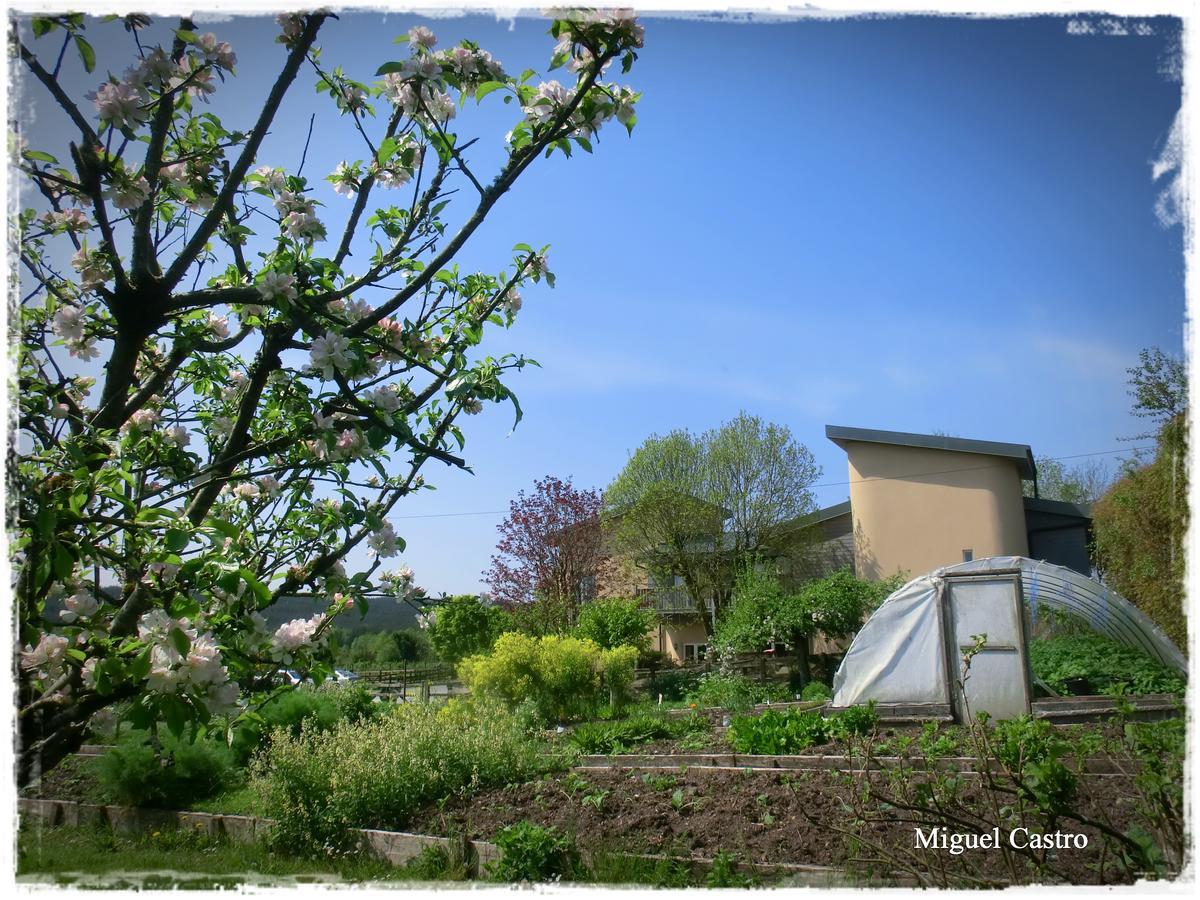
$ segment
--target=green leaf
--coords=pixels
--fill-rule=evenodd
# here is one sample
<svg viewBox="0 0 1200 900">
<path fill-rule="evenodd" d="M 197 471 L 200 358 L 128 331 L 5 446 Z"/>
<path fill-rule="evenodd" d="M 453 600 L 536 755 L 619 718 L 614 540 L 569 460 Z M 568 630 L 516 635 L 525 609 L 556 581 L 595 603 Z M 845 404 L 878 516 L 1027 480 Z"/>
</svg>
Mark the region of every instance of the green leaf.
<svg viewBox="0 0 1200 900">
<path fill-rule="evenodd" d="M 186 657 L 190 649 L 191 643 L 187 635 L 180 628 L 171 628 L 168 634 L 170 640 L 179 654 Z"/>
<path fill-rule="evenodd" d="M 179 698 L 167 695 L 162 699 L 162 712 L 169 730 L 175 737 L 181 737 L 188 719 L 188 709 Z"/>
<path fill-rule="evenodd" d="M 376 76 L 382 76 L 387 74 L 403 72 L 406 65 L 402 62 L 388 62 L 380 66 L 376 72 Z"/>
<path fill-rule="evenodd" d="M 33 150 L 24 150 L 22 154 L 26 159 L 54 164 L 58 164 L 58 160 L 53 156 L 45 152 Z"/>
<path fill-rule="evenodd" d="M 259 580 L 253 572 L 245 568 L 241 568 L 238 572 L 242 580 L 250 590 L 257 600 L 260 608 L 271 600 L 271 592 L 268 586 Z"/>
<path fill-rule="evenodd" d="M 44 17 L 34 17 L 31 22 L 32 31 L 35 37 L 40 37 L 52 31 L 58 27 L 57 23 L 52 19 Z"/>
<path fill-rule="evenodd" d="M 190 30 L 184 29 L 175 29 L 175 36 L 185 43 L 195 43 L 197 39 L 196 33 Z"/>
<path fill-rule="evenodd" d="M 168 550 L 172 552 L 177 552 L 185 548 L 189 541 L 189 533 L 181 529 L 169 529 L 166 535 L 165 544 Z"/>
<path fill-rule="evenodd" d="M 84 39 L 81 35 L 75 34 L 74 40 L 80 55 L 80 57 L 86 71 L 90 73 L 94 70 L 96 61 L 95 52 L 89 42 Z"/>
<path fill-rule="evenodd" d="M 60 579 L 64 580 L 69 579 L 73 572 L 75 563 L 74 557 L 64 545 L 60 543 L 55 546 L 53 567 L 56 576 Z"/>
<path fill-rule="evenodd" d="M 506 87 L 506 83 L 498 81 L 488 81 L 480 84 L 475 93 L 475 98 L 478 103 L 489 94 L 499 89 Z"/>
</svg>

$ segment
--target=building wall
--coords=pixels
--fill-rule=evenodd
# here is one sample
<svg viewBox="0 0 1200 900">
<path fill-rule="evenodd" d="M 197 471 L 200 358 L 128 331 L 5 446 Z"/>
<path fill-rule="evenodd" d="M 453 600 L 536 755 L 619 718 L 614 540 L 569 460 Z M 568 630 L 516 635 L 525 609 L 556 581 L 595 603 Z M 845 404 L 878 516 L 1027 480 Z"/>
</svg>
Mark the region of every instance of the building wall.
<svg viewBox="0 0 1200 900">
<path fill-rule="evenodd" d="M 647 588 L 647 573 L 638 567 L 633 560 L 625 556 L 615 555 L 608 555 L 603 557 L 597 568 L 595 597 L 600 598 L 630 598 L 636 596 L 639 590 Z"/>
<path fill-rule="evenodd" d="M 675 662 L 683 662 L 685 658 L 685 644 L 706 644 L 708 639 L 703 624 L 699 622 L 682 620 L 673 617 L 670 619 L 660 618 L 659 622 L 650 629 L 651 647 L 663 653 L 666 657 Z"/>
<path fill-rule="evenodd" d="M 999 555 L 1029 555 L 1020 476 L 1016 461 L 979 454 L 851 441 L 847 446 L 857 576 L 874 581 L 903 571 L 914 577 L 941 566 L 963 562 L 963 550 L 970 549 L 975 559 Z"/>
</svg>

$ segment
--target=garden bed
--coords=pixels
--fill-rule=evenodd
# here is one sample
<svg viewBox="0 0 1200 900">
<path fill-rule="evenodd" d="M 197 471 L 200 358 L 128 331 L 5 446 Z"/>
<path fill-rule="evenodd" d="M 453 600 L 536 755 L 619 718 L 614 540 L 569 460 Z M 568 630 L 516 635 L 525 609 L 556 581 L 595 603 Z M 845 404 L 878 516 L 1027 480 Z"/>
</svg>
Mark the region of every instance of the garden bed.
<svg viewBox="0 0 1200 900">
<path fill-rule="evenodd" d="M 731 852 L 739 862 L 754 865 L 784 863 L 848 868 L 851 864 L 847 809 L 854 787 L 842 774 L 827 772 L 769 772 L 682 767 L 669 774 L 662 770 L 600 769 L 554 775 L 520 785 L 483 791 L 466 798 L 426 807 L 414 817 L 410 827 L 425 833 L 460 833 L 472 840 L 488 840 L 507 825 L 526 820 L 574 835 L 581 849 L 708 857 Z M 1081 788 L 1080 808 L 1093 815 L 1105 811 L 1118 826 L 1130 817 L 1129 779 L 1118 776 L 1086 779 Z M 1091 850 L 1060 850 L 1059 864 L 1073 883 L 1098 883 L 1095 866 L 1101 855 L 1099 834 L 1091 833 Z M 895 822 L 870 827 L 870 838 L 901 851 L 914 845 L 913 825 Z M 969 796 L 976 789 L 968 783 L 962 790 Z M 998 859 L 994 877 L 1003 881 Z"/>
</svg>

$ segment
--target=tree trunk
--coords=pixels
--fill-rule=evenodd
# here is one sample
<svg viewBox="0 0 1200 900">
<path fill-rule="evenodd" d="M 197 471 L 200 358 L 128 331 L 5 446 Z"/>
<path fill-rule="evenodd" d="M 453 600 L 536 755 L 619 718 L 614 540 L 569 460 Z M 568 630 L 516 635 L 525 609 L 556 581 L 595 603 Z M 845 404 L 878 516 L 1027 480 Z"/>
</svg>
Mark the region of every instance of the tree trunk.
<svg viewBox="0 0 1200 900">
<path fill-rule="evenodd" d="M 26 786 L 54 768 L 66 757 L 78 751 L 83 742 L 89 720 L 96 712 L 135 694 L 136 690 L 126 686 L 105 697 L 90 692 L 77 699 L 68 699 L 61 703 L 48 704 L 36 709 L 22 709 L 18 714 L 17 781 L 19 788 Z"/>
<path fill-rule="evenodd" d="M 809 667 L 808 636 L 797 633 L 793 635 L 793 644 L 796 660 L 796 683 L 798 690 L 802 692 L 809 680 Z"/>
</svg>

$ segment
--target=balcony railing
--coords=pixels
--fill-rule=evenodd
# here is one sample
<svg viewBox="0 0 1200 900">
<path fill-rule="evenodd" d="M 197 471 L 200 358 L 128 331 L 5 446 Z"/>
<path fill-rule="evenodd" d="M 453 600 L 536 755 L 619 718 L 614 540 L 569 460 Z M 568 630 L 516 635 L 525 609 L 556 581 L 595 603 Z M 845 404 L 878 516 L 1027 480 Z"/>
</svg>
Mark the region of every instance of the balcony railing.
<svg viewBox="0 0 1200 900">
<path fill-rule="evenodd" d="M 657 613 L 668 615 L 694 615 L 698 612 L 695 603 L 684 587 L 679 586 L 664 588 L 647 588 L 641 589 L 636 593 L 639 598 L 648 596 L 652 599 L 654 608 Z M 713 607 L 713 602 L 711 598 L 705 601 L 707 608 L 711 614 Z"/>
</svg>

